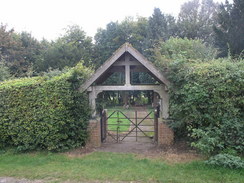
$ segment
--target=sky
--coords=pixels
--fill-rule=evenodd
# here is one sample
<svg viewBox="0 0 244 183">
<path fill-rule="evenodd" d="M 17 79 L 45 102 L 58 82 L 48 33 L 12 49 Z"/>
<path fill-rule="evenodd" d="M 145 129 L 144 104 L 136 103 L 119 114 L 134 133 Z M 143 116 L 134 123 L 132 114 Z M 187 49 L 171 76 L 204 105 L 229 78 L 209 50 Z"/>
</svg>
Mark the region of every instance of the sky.
<svg viewBox="0 0 244 183">
<path fill-rule="evenodd" d="M 14 28 L 16 32 L 26 31 L 32 34 L 32 36 L 40 40 L 44 38 L 48 40 L 54 40 L 63 34 L 64 30 L 67 26 L 76 24 L 82 27 L 88 36 L 93 37 L 97 31 L 98 28 L 105 28 L 108 23 L 112 21 L 121 21 L 126 17 L 130 16 L 135 17 L 140 16 L 147 17 L 151 16 L 155 7 L 160 8 L 162 12 L 176 16 L 179 13 L 181 4 L 190 0 L 0 0 L 1 9 L 0 10 L 0 23 L 7 24 L 8 28 Z M 223 2 L 226 0 L 214 0 L 214 2 Z"/>
</svg>

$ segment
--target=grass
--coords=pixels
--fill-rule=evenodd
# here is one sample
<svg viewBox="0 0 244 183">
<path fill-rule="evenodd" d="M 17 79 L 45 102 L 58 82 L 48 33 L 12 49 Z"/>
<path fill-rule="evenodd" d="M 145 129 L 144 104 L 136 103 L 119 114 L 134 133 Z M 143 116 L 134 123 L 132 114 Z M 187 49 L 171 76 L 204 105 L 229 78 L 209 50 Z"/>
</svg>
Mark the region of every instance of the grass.
<svg viewBox="0 0 244 183">
<path fill-rule="evenodd" d="M 130 110 L 129 109 L 125 109 L 122 107 L 117 107 L 115 108 L 109 108 L 108 111 L 108 118 L 110 115 L 110 118 L 108 120 L 108 130 L 112 131 L 116 131 L 118 127 L 118 131 L 121 132 L 125 132 L 129 130 L 130 124 L 131 122 L 127 119 L 121 119 L 123 118 L 127 118 L 121 113 L 124 113 L 128 118 L 133 117 L 130 115 L 129 117 L 128 114 L 130 114 Z M 116 112 L 118 111 L 122 111 L 120 112 Z M 116 111 L 115 113 L 112 112 Z M 119 119 L 119 123 L 118 121 Z"/>
<path fill-rule="evenodd" d="M 0 155 L 0 177 L 9 177 L 44 180 L 44 182 L 62 182 L 66 181 L 79 182 L 90 182 L 94 181 L 105 182 L 127 181 L 150 182 L 175 183 L 243 183 L 244 177 L 244 170 L 234 170 L 223 168 L 217 168 L 206 165 L 201 161 L 196 161 L 189 163 L 168 164 L 161 160 L 154 160 L 139 158 L 132 154 L 125 154 L 101 152 L 95 152 L 82 157 L 69 157 L 64 154 L 37 153 L 17 154 L 7 153 Z"/>
</svg>

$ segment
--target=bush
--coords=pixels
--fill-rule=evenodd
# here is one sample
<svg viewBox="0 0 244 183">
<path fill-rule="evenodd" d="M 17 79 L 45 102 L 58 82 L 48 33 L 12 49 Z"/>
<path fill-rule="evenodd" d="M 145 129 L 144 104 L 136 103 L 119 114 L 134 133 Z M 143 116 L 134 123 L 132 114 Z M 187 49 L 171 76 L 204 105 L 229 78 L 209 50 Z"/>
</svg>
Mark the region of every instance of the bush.
<svg viewBox="0 0 244 183">
<path fill-rule="evenodd" d="M 177 121 L 184 124 L 188 131 L 190 136 L 197 141 L 193 145 L 204 152 L 211 153 L 216 153 L 228 148 L 233 148 L 238 152 L 243 153 L 244 147 L 244 125 L 243 121 L 244 99 L 243 101 L 244 94 L 240 88 L 244 88 L 244 61 L 236 62 L 232 62 L 228 60 L 214 60 L 207 63 L 200 63 L 188 64 L 181 68 L 181 74 L 177 75 L 170 74 L 170 78 L 174 85 L 171 94 L 171 114 Z"/>
<path fill-rule="evenodd" d="M 220 154 L 216 155 L 210 158 L 210 159 L 204 162 L 209 165 L 219 166 L 227 168 L 235 169 L 244 168 L 244 162 L 240 157 L 227 154 Z"/>
<path fill-rule="evenodd" d="M 13 146 L 20 151 L 43 149 L 53 151 L 60 151 L 84 145 L 87 137 L 87 127 L 89 116 L 88 98 L 85 93 L 79 93 L 78 88 L 82 82 L 86 79 L 88 70 L 80 64 L 78 66 L 63 74 L 50 78 L 44 77 L 26 78 L 7 81 L 0 84 L 0 146 Z"/>
<path fill-rule="evenodd" d="M 163 59 L 157 63 L 163 71 L 167 70 L 167 76 L 172 83 L 170 89 L 170 115 L 176 121 L 170 125 L 172 126 L 179 137 L 188 135 L 189 138 L 193 141 L 192 145 L 205 153 L 214 154 L 221 152 L 226 149 L 232 149 L 238 153 L 243 153 L 244 151 L 244 99 L 244 94 L 242 88 L 244 88 L 244 61 L 240 60 L 220 59 L 207 61 L 191 60 L 184 58 L 179 58 L 168 61 Z M 166 65 L 168 69 L 164 69 Z"/>
<path fill-rule="evenodd" d="M 192 142 L 192 146 L 198 148 L 196 149 L 202 150 L 200 151 L 207 154 L 214 153 L 223 152 L 227 152 L 232 154 L 236 154 L 236 152 L 243 153 L 244 151 L 244 126 L 243 122 L 239 119 L 229 119 L 223 118 L 221 122 L 218 126 L 215 126 L 211 125 L 207 127 L 201 127 L 201 129 L 195 129 L 197 128 L 192 129 L 191 137 L 197 140 L 198 141 Z"/>
</svg>

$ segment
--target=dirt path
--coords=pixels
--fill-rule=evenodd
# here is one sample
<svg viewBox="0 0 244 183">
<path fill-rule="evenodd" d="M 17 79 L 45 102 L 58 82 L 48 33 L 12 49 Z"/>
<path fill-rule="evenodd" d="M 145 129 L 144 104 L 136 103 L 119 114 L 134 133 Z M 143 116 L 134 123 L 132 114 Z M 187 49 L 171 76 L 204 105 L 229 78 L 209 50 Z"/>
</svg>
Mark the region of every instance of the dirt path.
<svg viewBox="0 0 244 183">
<path fill-rule="evenodd" d="M 105 152 L 110 152 L 127 153 L 148 153 L 154 149 L 156 145 L 150 142 L 131 142 L 125 141 L 127 142 L 115 143 L 103 143 L 101 147 L 96 149 L 96 151 Z"/>
</svg>

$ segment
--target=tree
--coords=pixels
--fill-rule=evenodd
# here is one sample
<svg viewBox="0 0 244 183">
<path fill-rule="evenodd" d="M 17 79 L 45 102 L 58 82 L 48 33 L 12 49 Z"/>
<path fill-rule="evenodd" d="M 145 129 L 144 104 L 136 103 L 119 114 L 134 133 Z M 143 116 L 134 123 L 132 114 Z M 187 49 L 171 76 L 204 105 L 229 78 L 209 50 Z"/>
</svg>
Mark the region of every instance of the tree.
<svg viewBox="0 0 244 183">
<path fill-rule="evenodd" d="M 25 60 L 31 63 L 35 63 L 37 57 L 41 54 L 42 48 L 41 43 L 33 37 L 32 36 L 30 33 L 26 32 L 21 32 L 20 36 L 20 40 L 23 48 L 24 48 L 25 52 Z"/>
<path fill-rule="evenodd" d="M 45 41 L 42 42 L 42 46 L 46 47 L 47 48 L 43 50 L 43 59 L 39 60 L 38 67 L 38 71 L 46 71 L 51 68 L 54 69 L 62 69 L 67 66 L 68 67 L 72 67 L 76 65 L 79 61 L 83 60 L 85 62 L 83 62 L 85 66 L 90 66 L 94 63 L 92 63 L 93 48 L 92 40 L 91 38 L 86 36 L 84 31 L 78 26 L 76 25 L 72 25 L 74 26 L 69 26 L 66 30 L 66 34 L 54 41 L 49 44 Z"/>
<path fill-rule="evenodd" d="M 193 39 L 195 40 L 184 38 L 185 39 L 179 38 L 175 38 L 171 37 L 170 39 L 165 42 L 160 42 L 160 44 L 154 50 L 154 58 L 156 61 L 156 63 L 167 68 L 170 63 L 174 60 L 175 61 L 186 61 L 190 63 L 193 62 L 202 62 L 211 60 L 215 58 L 217 54 L 217 49 L 216 49 L 211 46 L 207 46 L 202 40 L 198 39 Z"/>
<path fill-rule="evenodd" d="M 237 56 L 241 54 L 243 52 L 244 48 L 244 16 L 244 1 L 242 0 L 234 0 L 232 5 L 227 0 L 225 4 L 221 4 L 220 9 L 218 13 L 218 21 L 217 25 L 214 26 L 215 38 L 215 42 L 218 47 L 219 47 L 220 51 L 220 52 L 219 56 L 223 57 L 228 55 L 228 48 L 232 56 Z"/>
<path fill-rule="evenodd" d="M 25 76 L 26 72 L 27 72 L 30 65 L 29 64 L 25 59 L 25 50 L 21 42 L 20 37 L 16 32 L 15 34 L 14 29 L 7 30 L 7 26 L 2 24 L 0 26 L 0 62 L 5 61 L 7 68 L 8 66 L 11 74 L 18 77 L 21 76 Z"/>
<path fill-rule="evenodd" d="M 181 7 L 181 10 L 178 16 L 178 22 L 177 20 L 178 30 L 178 35 L 182 38 L 186 37 L 189 39 L 194 39 L 196 38 L 201 39 L 210 44 L 213 44 L 214 37 L 213 34 L 213 26 L 216 22 L 217 9 L 218 5 L 218 4 L 213 2 L 213 0 L 203 0 L 200 4 L 199 0 L 193 0 L 183 4 Z"/>
<path fill-rule="evenodd" d="M 174 36 L 176 31 L 176 27 L 175 18 L 172 16 L 163 14 L 159 8 L 155 8 L 153 13 L 151 17 L 149 17 L 148 26 L 148 38 L 147 38 L 150 43 L 150 46 L 148 47 L 153 47 L 154 45 L 154 44 L 158 43 L 158 41 L 162 40 L 166 41 L 167 40 L 172 36 Z"/>
<path fill-rule="evenodd" d="M 145 42 L 147 34 L 147 29 L 148 23 L 147 19 L 142 17 L 138 17 L 136 21 L 132 18 L 128 17 L 120 23 L 118 22 L 111 22 L 107 24 L 106 29 L 98 29 L 98 31 L 96 35 L 95 36 L 95 53 L 96 67 L 100 66 L 103 62 L 104 62 L 111 56 L 113 52 L 126 42 L 130 42 L 135 48 L 144 53 L 147 49 Z"/>
<path fill-rule="evenodd" d="M 0 61 L 0 82 L 8 79 L 11 77 L 8 67 L 7 67 L 2 63 Z"/>
</svg>

